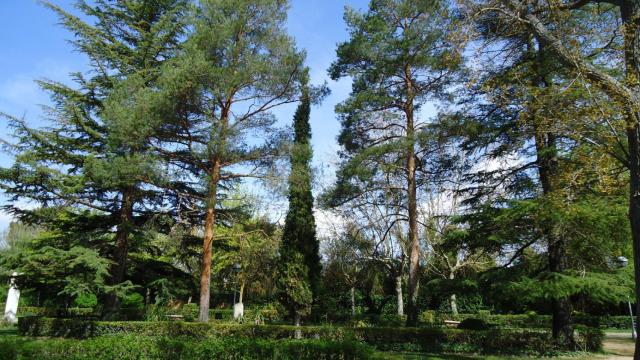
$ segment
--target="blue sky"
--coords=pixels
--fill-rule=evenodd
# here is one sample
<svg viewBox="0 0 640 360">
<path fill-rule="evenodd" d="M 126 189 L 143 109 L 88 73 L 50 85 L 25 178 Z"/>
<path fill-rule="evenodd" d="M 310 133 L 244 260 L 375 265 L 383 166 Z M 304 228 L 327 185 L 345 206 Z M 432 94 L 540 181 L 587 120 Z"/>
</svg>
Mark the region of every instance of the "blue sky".
<svg viewBox="0 0 640 360">
<path fill-rule="evenodd" d="M 0 25 L 0 42 L 2 46 L 0 59 L 0 112 L 24 118 L 34 127 L 43 124 L 40 106 L 49 102 L 47 95 L 40 91 L 34 80 L 45 78 L 70 83 L 68 73 L 86 70 L 87 59 L 68 43 L 73 35 L 60 26 L 55 15 L 35 0 L 1 0 L 0 12 L 3 16 Z M 336 141 L 339 125 L 334 113 L 334 106 L 348 95 L 351 83 L 347 80 L 335 82 L 328 78 L 326 70 L 334 59 L 336 44 L 347 39 L 346 28 L 342 18 L 345 5 L 360 9 L 366 9 L 368 0 L 292 0 L 287 27 L 301 49 L 305 49 L 307 53 L 307 63 L 311 69 L 312 82 L 317 83 L 327 82 L 333 93 L 320 105 L 314 108 L 311 115 L 315 166 L 325 167 L 333 160 L 337 147 Z M 294 107 L 279 109 L 276 113 L 282 123 L 290 122 Z M 52 2 L 74 13 L 74 0 L 53 0 Z M 5 140 L 11 135 L 3 119 L 0 125 L 0 137 Z M 9 166 L 13 160 L 5 154 L 0 154 L 0 166 Z M 0 214 L 0 230 L 6 228 L 10 219 L 6 214 Z"/>
</svg>

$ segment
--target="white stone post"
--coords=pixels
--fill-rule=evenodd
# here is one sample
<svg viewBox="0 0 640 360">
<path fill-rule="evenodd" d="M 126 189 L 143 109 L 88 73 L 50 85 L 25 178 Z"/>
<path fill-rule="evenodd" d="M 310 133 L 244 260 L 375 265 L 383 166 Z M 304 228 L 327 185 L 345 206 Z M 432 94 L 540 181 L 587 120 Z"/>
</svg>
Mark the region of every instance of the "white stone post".
<svg viewBox="0 0 640 360">
<path fill-rule="evenodd" d="M 4 317 L 4 321 L 14 324 L 18 322 L 17 316 L 18 304 L 20 295 L 20 291 L 17 286 L 16 282 L 16 278 L 18 275 L 15 271 L 12 275 L 5 308 Z"/>
<path fill-rule="evenodd" d="M 239 303 L 234 304 L 234 307 L 233 318 L 236 319 L 242 318 L 244 315 L 244 307 L 242 302 L 237 302 Z"/>
</svg>

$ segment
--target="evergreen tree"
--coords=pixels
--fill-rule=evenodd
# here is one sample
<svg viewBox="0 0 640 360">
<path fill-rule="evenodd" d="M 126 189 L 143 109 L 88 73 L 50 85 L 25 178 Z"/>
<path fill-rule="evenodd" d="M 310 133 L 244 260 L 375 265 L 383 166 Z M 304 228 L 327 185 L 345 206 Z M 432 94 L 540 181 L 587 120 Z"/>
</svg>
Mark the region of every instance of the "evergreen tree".
<svg viewBox="0 0 640 360">
<path fill-rule="evenodd" d="M 308 90 L 305 89 L 301 102 L 294 115 L 294 141 L 291 153 L 291 172 L 289 178 L 289 207 L 284 226 L 282 244 L 283 262 L 291 261 L 288 257 L 291 252 L 297 252 L 303 255 L 305 265 L 308 271 L 309 283 L 315 302 L 317 300 L 320 283 L 321 268 L 319 250 L 319 243 L 316 237 L 316 230 L 313 212 L 313 196 L 311 190 L 311 172 L 310 163 L 312 159 L 312 150 L 310 142 L 311 130 L 309 121 L 310 109 L 310 100 Z"/>
<path fill-rule="evenodd" d="M 544 270 L 549 282 L 556 282 L 557 288 L 568 287 L 572 282 L 568 252 L 572 242 L 577 241 L 570 233 L 566 218 L 562 214 L 587 196 L 607 194 L 606 185 L 597 174 L 611 172 L 611 161 L 602 163 L 584 158 L 583 152 L 593 150 L 590 137 L 597 133 L 602 133 L 603 127 L 598 125 L 602 108 L 597 101 L 590 99 L 589 91 L 581 80 L 576 81 L 557 61 L 545 42 L 536 36 L 508 31 L 494 18 L 484 18 L 480 28 L 486 42 L 503 42 L 504 50 L 498 63 L 487 61 L 481 75 L 482 79 L 476 89 L 479 93 L 472 109 L 465 109 L 466 114 L 472 119 L 465 127 L 467 138 L 463 145 L 480 162 L 501 161 L 501 166 L 488 170 L 483 169 L 470 176 L 472 197 L 468 202 L 480 212 L 503 207 L 505 217 L 514 216 L 509 220 L 528 218 L 522 225 L 520 236 L 512 236 L 502 246 L 518 246 L 514 259 L 524 255 L 524 250 L 534 245 L 546 249 L 547 266 Z M 571 298 L 566 291 L 556 291 L 549 297 L 553 317 L 552 328 L 553 337 L 574 347 Z M 562 24 L 569 31 L 587 32 L 589 28 L 579 21 L 573 20 Z M 579 122 L 589 123 L 591 128 L 585 143 L 585 133 L 578 132 L 575 125 Z M 596 47 L 597 43 L 584 39 L 583 46 Z"/>
<path fill-rule="evenodd" d="M 410 244 L 408 255 L 409 260 L 407 325 L 416 326 L 418 319 L 417 305 L 420 270 L 420 248 L 418 220 L 419 181 L 418 170 L 424 163 L 420 159 L 421 150 L 419 144 L 423 138 L 426 121 L 420 117 L 420 110 L 425 103 L 446 93 L 448 85 L 452 83 L 461 59 L 458 49 L 448 38 L 451 22 L 446 3 L 438 0 L 372 0 L 368 10 L 364 15 L 348 8 L 345 17 L 352 38 L 338 46 L 337 59 L 329 69 L 333 79 L 349 76 L 354 78 L 350 97 L 335 108 L 342 121 L 342 131 L 338 139 L 343 148 L 344 162 L 338 172 L 338 182 L 332 193 L 332 205 L 339 205 L 362 196 L 366 192 L 378 193 L 387 191 L 404 192 L 397 207 L 403 209 L 397 220 L 407 225 L 407 237 Z M 394 185 L 404 182 L 402 186 L 389 188 L 384 185 L 389 172 L 394 179 Z"/>
<path fill-rule="evenodd" d="M 164 68 L 164 76 L 151 104 L 164 123 L 156 145 L 159 152 L 165 157 L 174 176 L 165 187 L 177 196 L 178 212 L 184 220 L 204 227 L 200 281 L 199 321 L 208 322 L 209 313 L 212 258 L 212 248 L 217 224 L 225 224 L 224 199 L 229 190 L 245 178 L 263 179 L 269 176 L 272 163 L 282 156 L 280 148 L 285 136 L 273 126 L 276 120 L 271 110 L 281 105 L 298 101 L 301 81 L 306 75 L 303 66 L 304 55 L 295 48 L 293 41 L 285 32 L 287 2 L 280 0 L 209 0 L 199 2 L 193 15 L 194 23 L 183 53 Z"/>
<path fill-rule="evenodd" d="M 152 84 L 157 77 L 160 64 L 173 56 L 183 30 L 182 16 L 186 7 L 186 0 L 137 1 L 116 1 L 99 0 L 92 4 L 82 1 L 78 1 L 77 8 L 93 21 L 87 22 L 52 4 L 47 5 L 59 15 L 64 26 L 76 36 L 72 44 L 89 58 L 91 69 L 87 74 L 76 73 L 72 74 L 76 87 L 46 80 L 38 82 L 50 95 L 54 106 L 47 109 L 51 125 L 47 128 L 33 129 L 20 119 L 8 115 L 15 132 L 16 141 L 7 147 L 16 157 L 13 167 L 2 169 L 0 176 L 2 188 L 13 200 L 28 199 L 45 207 L 55 205 L 69 207 L 79 216 L 86 214 L 90 216 L 78 220 L 87 230 L 79 230 L 74 236 L 81 238 L 95 230 L 110 235 L 103 238 L 109 244 L 101 249 L 113 263 L 108 282 L 113 287 L 125 281 L 128 255 L 131 247 L 131 237 L 144 238 L 140 228 L 153 214 L 152 208 L 159 202 L 159 193 L 152 187 L 161 171 L 149 145 L 156 121 L 142 106 L 130 106 L 142 102 L 131 96 L 135 89 Z M 38 222 L 39 213 L 12 205 L 9 210 L 26 221 Z M 117 304 L 116 296 L 110 296 L 107 308 L 115 308 Z"/>
<path fill-rule="evenodd" d="M 472 8 L 485 15 L 479 18 L 494 17 L 494 24 L 502 24 L 495 29 L 508 30 L 508 36 L 535 36 L 553 55 L 557 64 L 573 76 L 582 80 L 591 88 L 597 89 L 607 97 L 607 101 L 617 104 L 613 113 L 600 112 L 600 119 L 606 121 L 620 117 L 624 118 L 624 129 L 625 139 L 620 139 L 617 129 L 612 128 L 606 146 L 612 148 L 619 146 L 623 149 L 614 156 L 629 170 L 629 218 L 634 248 L 634 263 L 636 287 L 636 306 L 640 308 L 640 199 L 637 195 L 640 191 L 640 111 L 638 107 L 640 100 L 640 40 L 640 4 L 637 0 L 606 1 L 604 8 L 600 2 L 587 0 L 564 2 L 544 1 L 530 7 L 517 0 L 500 1 L 478 1 Z M 636 342 L 635 358 L 640 358 L 640 342 Z M 565 26 L 577 21 L 582 25 L 577 27 Z"/>
</svg>

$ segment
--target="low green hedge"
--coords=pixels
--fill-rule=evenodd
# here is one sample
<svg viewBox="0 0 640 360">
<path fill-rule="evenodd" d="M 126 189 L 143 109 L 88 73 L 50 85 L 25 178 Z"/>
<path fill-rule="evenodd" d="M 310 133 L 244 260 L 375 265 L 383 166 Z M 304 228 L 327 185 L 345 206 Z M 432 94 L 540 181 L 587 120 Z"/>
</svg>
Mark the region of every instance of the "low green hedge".
<svg viewBox="0 0 640 360">
<path fill-rule="evenodd" d="M 198 317 L 198 309 L 197 304 L 186 304 L 175 309 L 170 307 L 150 305 L 147 309 L 129 308 L 120 308 L 116 314 L 109 314 L 110 318 L 121 321 L 127 320 L 129 321 L 142 320 L 161 321 L 166 320 L 168 315 L 181 315 L 187 321 L 195 321 Z M 82 317 L 100 318 L 103 315 L 100 308 L 72 308 L 40 307 L 24 306 L 19 308 L 19 316 L 38 316 L 63 318 Z M 245 319 L 252 321 L 259 317 L 262 321 L 276 321 L 281 320 L 278 311 L 274 309 L 267 309 L 260 308 L 256 309 L 245 309 L 244 315 Z M 233 309 L 209 309 L 209 316 L 211 321 L 229 321 L 233 320 Z"/>
<path fill-rule="evenodd" d="M 396 328 L 368 327 L 358 328 L 315 326 L 304 326 L 299 329 L 303 338 L 333 341 L 361 341 L 382 351 L 466 352 L 480 353 L 535 354 L 548 355 L 563 350 L 551 338 L 547 331 L 518 329 L 463 330 L 435 328 Z M 109 322 L 83 321 L 75 319 L 55 319 L 35 317 L 24 317 L 19 319 L 19 331 L 21 335 L 86 338 L 97 336 L 130 334 L 175 337 L 185 336 L 196 339 L 200 338 L 253 338 L 274 340 L 295 338 L 296 327 L 285 325 L 262 325 L 173 322 Z M 602 343 L 602 330 L 584 327 L 579 333 L 578 340 L 581 350 L 590 351 L 599 351 Z"/>
<path fill-rule="evenodd" d="M 197 319 L 199 310 L 197 304 L 186 304 L 178 308 L 174 309 L 165 307 L 155 306 L 149 306 L 144 316 L 145 320 L 160 321 L 165 320 L 167 315 L 181 315 L 187 321 L 193 321 Z M 263 320 L 271 321 L 275 321 L 280 319 L 278 311 L 273 309 L 245 309 L 244 314 L 245 319 L 253 321 L 258 317 Z M 209 315 L 210 321 L 228 321 L 233 320 L 233 309 L 209 309 Z"/>
<path fill-rule="evenodd" d="M 374 351 L 369 347 L 357 342 L 337 342 L 314 340 L 295 341 L 291 340 L 237 339 L 230 338 L 201 341 L 190 338 L 176 338 L 129 335 L 117 335 L 115 336 L 104 336 L 86 340 L 54 339 L 39 341 L 26 341 L 22 340 L 6 341 L 0 340 L 0 346 L 3 350 L 0 355 L 1 360 L 28 359 L 41 360 L 106 360 L 117 359 L 121 360 L 170 359 L 208 360 L 215 359 L 314 359 L 370 359 Z"/>
<path fill-rule="evenodd" d="M 511 328 L 535 328 L 546 329 L 551 328 L 552 319 L 551 315 L 525 314 L 456 314 L 442 313 L 431 311 L 425 311 L 422 316 L 424 325 L 429 326 L 442 326 L 445 320 L 449 320 L 462 321 L 469 318 L 476 318 L 481 319 L 493 326 Z M 627 316 L 596 316 L 585 314 L 577 314 L 572 317 L 575 324 L 593 327 L 599 327 L 607 329 L 631 329 L 631 319 Z"/>
<path fill-rule="evenodd" d="M 59 317 L 97 317 L 100 315 L 99 311 L 93 308 L 65 308 L 43 307 L 37 307 L 26 306 L 22 307 L 19 307 L 19 316 L 36 316 Z"/>
</svg>

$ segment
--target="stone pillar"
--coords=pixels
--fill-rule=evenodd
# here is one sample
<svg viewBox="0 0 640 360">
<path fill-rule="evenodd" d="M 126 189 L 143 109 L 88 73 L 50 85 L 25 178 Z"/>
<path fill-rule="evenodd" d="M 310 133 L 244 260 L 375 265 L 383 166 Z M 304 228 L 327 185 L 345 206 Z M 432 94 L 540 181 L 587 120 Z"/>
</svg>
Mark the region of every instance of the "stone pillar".
<svg viewBox="0 0 640 360">
<path fill-rule="evenodd" d="M 17 312 L 20 293 L 16 283 L 16 278 L 18 275 L 15 271 L 12 275 L 5 308 L 4 317 L 4 321 L 14 324 L 17 323 Z"/>
<path fill-rule="evenodd" d="M 233 318 L 236 319 L 242 318 L 244 315 L 244 307 L 242 302 L 237 302 L 239 303 L 234 304 L 234 307 Z"/>
</svg>

